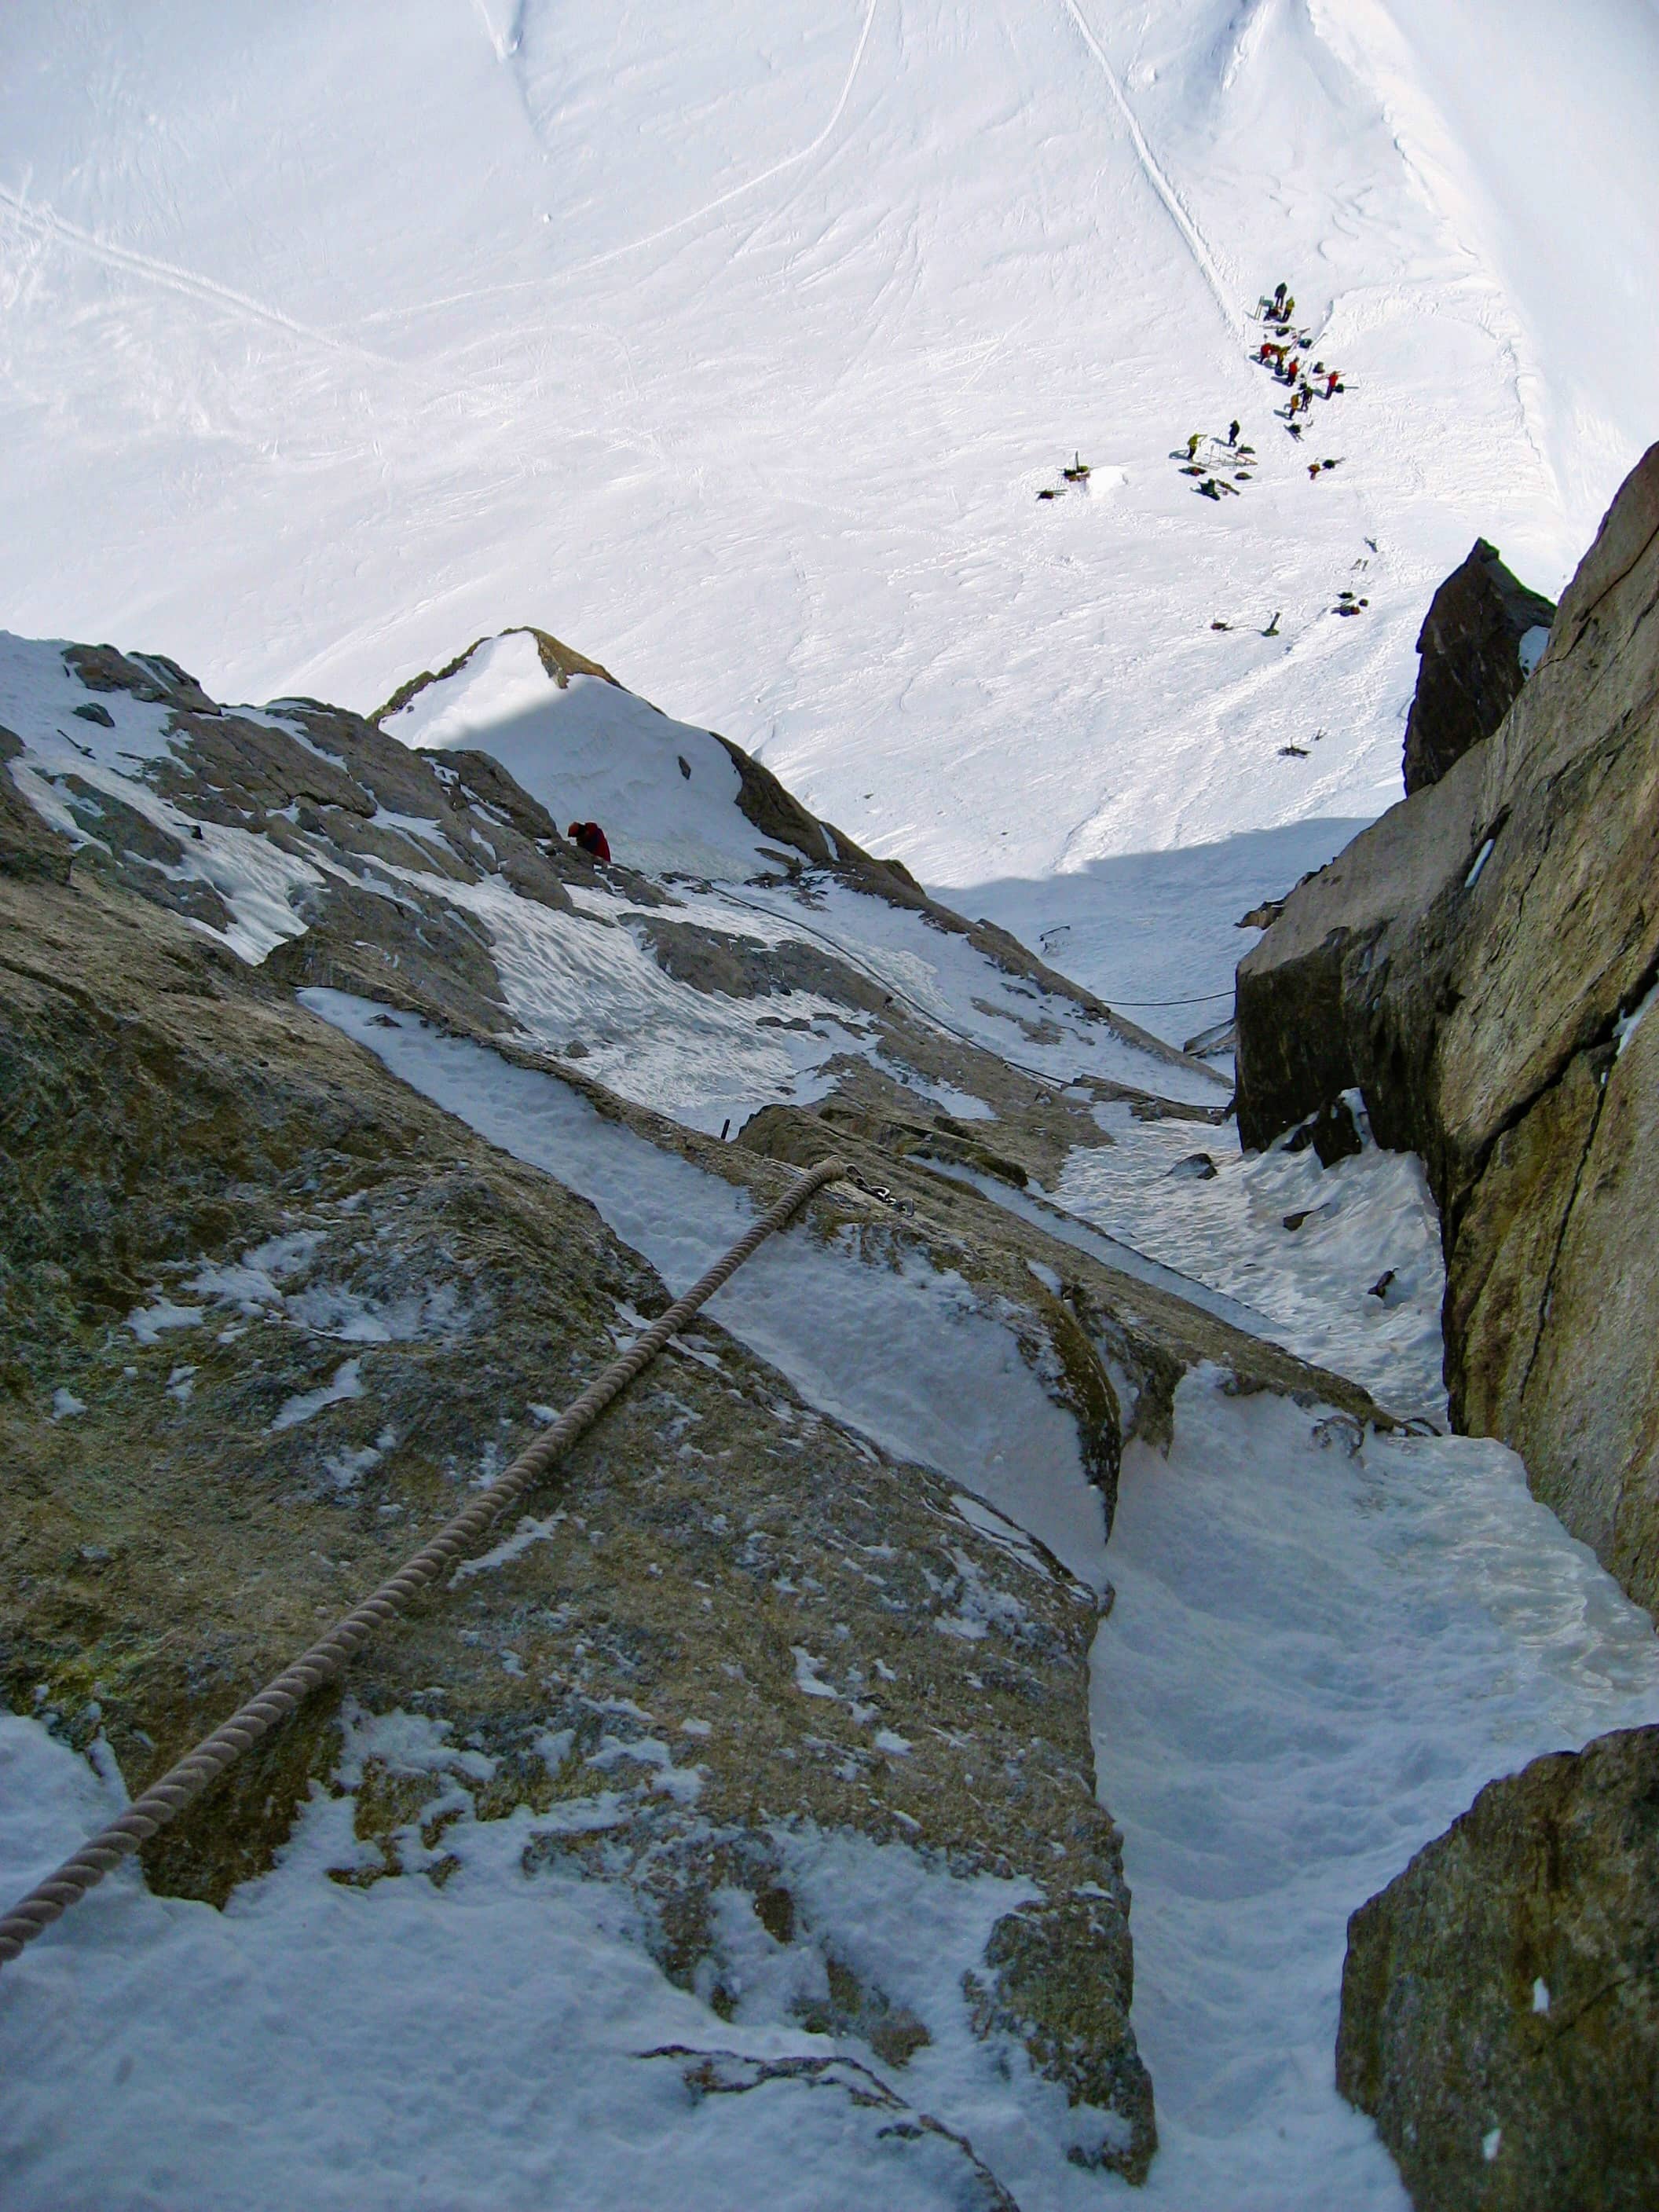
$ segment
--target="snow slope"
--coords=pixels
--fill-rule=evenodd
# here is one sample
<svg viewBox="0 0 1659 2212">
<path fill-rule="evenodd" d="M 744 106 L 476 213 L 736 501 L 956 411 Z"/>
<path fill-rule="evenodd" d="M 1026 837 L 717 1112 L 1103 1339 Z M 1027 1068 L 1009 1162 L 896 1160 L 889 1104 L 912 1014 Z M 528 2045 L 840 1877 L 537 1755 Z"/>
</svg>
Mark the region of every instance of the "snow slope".
<svg viewBox="0 0 1659 2212">
<path fill-rule="evenodd" d="M 547 675 L 532 635 L 521 629 L 484 641 L 458 671 L 426 686 L 382 724 L 392 736 L 421 751 L 476 746 L 490 753 L 564 825 L 570 819 L 598 818 L 609 826 L 612 852 L 618 861 L 642 871 L 743 881 L 769 868 L 760 836 L 738 809 L 740 780 L 731 757 L 709 733 L 669 720 L 645 701 L 598 678 L 578 674 L 561 688 Z"/>
<path fill-rule="evenodd" d="M 1501 37 L 1472 0 L 1178 0 L 1153 12 L 1112 0 L 966 9 L 937 0 L 692 7 L 368 0 L 351 9 L 19 0 L 0 21 L 0 494 L 28 524 L 0 549 L 0 608 L 12 628 L 151 644 L 177 654 L 220 696 L 305 690 L 372 707 L 404 676 L 514 618 L 541 621 L 605 660 L 639 692 L 758 750 L 816 810 L 938 886 L 1030 885 L 1103 860 L 1375 811 L 1396 790 L 1399 727 L 1428 591 L 1482 531 L 1540 587 L 1557 588 L 1659 414 L 1659 286 L 1654 283 L 1659 22 L 1644 0 L 1592 0 L 1565 37 L 1541 0 L 1504 9 Z M 1283 275 L 1315 343 L 1352 381 L 1307 434 L 1341 469 L 1314 483 L 1272 410 L 1278 392 L 1245 358 L 1254 301 Z M 1238 416 L 1262 465 L 1238 500 L 1201 501 L 1166 455 Z M 1131 998 L 1165 996 L 1121 950 L 1091 979 Z M 1097 465 L 1089 490 L 1036 502 L 1075 447 Z M 1358 582 L 1366 617 L 1334 620 L 1335 594 Z"/>
<path fill-rule="evenodd" d="M 386 732 L 418 750 L 477 748 L 494 755 L 559 823 L 598 819 L 619 862 L 672 882 L 690 915 L 703 925 L 760 934 L 768 943 L 804 936 L 848 959 L 858 971 L 932 1022 L 1053 1081 L 1086 1071 L 1188 1103 L 1213 1105 L 1224 1095 L 1220 1078 L 1152 1057 L 1057 997 L 1046 1000 L 1037 1024 L 1031 988 L 1000 972 L 964 939 L 945 935 L 923 916 L 825 877 L 804 898 L 778 874 L 779 851 L 739 809 L 740 779 L 729 753 L 709 732 L 671 719 L 619 686 L 580 673 L 561 685 L 548 675 L 532 635 L 520 630 L 484 641 L 382 721 Z M 604 1002 L 591 960 L 577 978 L 581 1007 L 556 1005 L 571 933 L 515 899 L 489 898 L 488 912 L 518 1016 L 551 1043 L 592 1034 L 596 1001 Z M 689 1018 L 684 1000 L 654 1038 L 642 1018 L 641 976 L 629 970 L 614 1018 L 626 1030 L 625 1049 L 589 1071 L 639 1097 L 641 1063 L 668 1048 Z M 716 1127 L 726 1108 L 745 1109 L 762 1086 L 740 1085 L 703 1097 L 669 1080 L 648 1096 L 676 1117 Z M 615 895 L 590 904 L 593 914 L 644 914 Z M 1213 897 L 1227 898 L 1224 884 L 1201 909 L 1200 927 L 1213 920 Z M 979 1102 L 961 1097 L 952 1109 L 982 1114 Z M 802 1045 L 810 1062 L 830 1055 Z"/>
</svg>

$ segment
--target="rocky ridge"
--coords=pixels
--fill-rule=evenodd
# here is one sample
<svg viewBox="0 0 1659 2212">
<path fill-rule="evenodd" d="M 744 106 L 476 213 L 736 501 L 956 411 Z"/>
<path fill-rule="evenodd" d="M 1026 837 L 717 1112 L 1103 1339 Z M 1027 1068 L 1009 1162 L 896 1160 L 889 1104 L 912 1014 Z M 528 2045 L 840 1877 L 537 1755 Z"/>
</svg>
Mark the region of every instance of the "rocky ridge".
<svg viewBox="0 0 1659 2212">
<path fill-rule="evenodd" d="M 556 718 L 602 707 L 605 771 L 667 751 L 671 791 L 706 776 L 722 800 L 692 870 L 628 851 L 601 869 L 561 836 L 550 804 L 480 745 L 412 752 L 377 723 L 307 701 L 226 711 L 159 657 L 8 642 L 1 669 L 3 937 L 5 1590 L 0 1644 L 8 1698 L 143 1785 L 415 1543 L 668 1297 L 659 1274 L 553 1175 L 521 1163 L 392 1076 L 315 1007 L 452 1040 L 570 1103 L 587 1127 L 758 1206 L 782 1187 L 779 1163 L 841 1153 L 850 1167 L 790 1238 L 871 1280 L 935 1285 L 1062 1430 L 1109 1526 L 1124 1436 L 1167 1437 L 1178 1378 L 1196 1364 L 1362 1420 L 1379 1417 L 1365 1395 L 1010 1214 L 991 1197 L 1102 1136 L 1095 1103 L 1211 1120 L 1214 1079 L 823 829 L 720 741 L 672 723 L 530 635 L 547 684 L 532 759 L 580 758 Z M 998 1508 L 988 1465 L 931 1465 L 874 1442 L 710 1318 L 628 1397 L 495 1551 L 354 1665 L 344 1699 L 311 1709 L 145 1856 L 152 1886 L 216 1901 L 268 1865 L 311 1790 L 349 1794 L 357 1846 L 334 1879 L 446 1881 L 471 1823 L 525 1820 L 524 1871 L 571 1870 L 626 1890 L 658 1966 L 727 2018 L 781 2017 L 862 2054 L 894 2079 L 949 2026 L 856 1960 L 855 1934 L 804 1905 L 789 1871 L 802 1836 L 842 1834 L 919 1859 L 937 1881 L 1007 1881 L 1019 1893 L 958 1978 L 987 2055 L 1023 2045 L 1045 2120 L 1079 2161 L 1144 2175 L 1156 2133 L 1131 2021 L 1132 1956 L 1119 1839 L 1093 1789 L 1086 1661 L 1106 1592 Z M 710 1052 L 748 1052 L 774 1092 L 723 1145 L 704 1075 Z M 701 1042 L 630 1097 L 604 1081 L 653 1025 Z"/>
<path fill-rule="evenodd" d="M 1659 1311 L 1647 1249 L 1659 1200 L 1654 1139 L 1659 1034 L 1647 1018 L 1659 981 L 1659 925 L 1652 902 L 1659 828 L 1659 447 L 1628 477 L 1560 605 L 1543 659 L 1495 727 L 1477 726 L 1511 682 L 1505 659 L 1527 608 L 1504 617 L 1481 546 L 1437 597 L 1425 643 L 1451 654 L 1453 619 L 1464 622 L 1466 744 L 1457 757 L 1407 764 L 1411 795 L 1291 895 L 1237 977 L 1240 1134 L 1259 1145 L 1305 1119 L 1322 1150 L 1342 1148 L 1343 1094 L 1356 1085 L 1379 1138 L 1423 1155 L 1439 1207 L 1447 1271 L 1443 1328 L 1449 1407 L 1459 1428 L 1503 1437 L 1522 1454 L 1533 1488 L 1650 1613 L 1659 1613 Z M 1377 2123 L 1420 2212 L 1621 2211 L 1659 2198 L 1659 2033 L 1652 1901 L 1659 1870 L 1659 1729 L 1640 1727 L 1540 1760 L 1483 1790 L 1472 1809 L 1351 1918 L 1338 2050 L 1338 2086 Z M 1448 726 L 1452 686 L 1425 652 L 1423 728 Z"/>
</svg>

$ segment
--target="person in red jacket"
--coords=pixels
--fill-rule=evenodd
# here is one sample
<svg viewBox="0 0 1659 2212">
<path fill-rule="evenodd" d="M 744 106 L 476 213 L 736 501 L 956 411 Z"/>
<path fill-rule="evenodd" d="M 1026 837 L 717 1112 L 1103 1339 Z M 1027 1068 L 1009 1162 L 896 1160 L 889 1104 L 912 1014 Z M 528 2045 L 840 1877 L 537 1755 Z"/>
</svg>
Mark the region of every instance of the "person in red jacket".
<svg viewBox="0 0 1659 2212">
<path fill-rule="evenodd" d="M 602 828 L 596 822 L 572 822 L 566 833 L 571 841 L 602 865 L 610 865 L 611 860 L 611 849 Z"/>
</svg>

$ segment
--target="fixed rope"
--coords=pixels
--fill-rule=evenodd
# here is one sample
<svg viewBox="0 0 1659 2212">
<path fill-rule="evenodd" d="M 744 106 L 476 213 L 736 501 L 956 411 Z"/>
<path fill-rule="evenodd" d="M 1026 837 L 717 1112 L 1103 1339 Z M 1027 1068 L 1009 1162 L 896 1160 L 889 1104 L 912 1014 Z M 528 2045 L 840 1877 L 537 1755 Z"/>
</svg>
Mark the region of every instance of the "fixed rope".
<svg viewBox="0 0 1659 2212">
<path fill-rule="evenodd" d="M 236 1759 L 295 1711 L 313 1691 L 338 1677 L 353 1655 L 374 1632 L 403 1613 L 418 1594 L 450 1566 L 560 1458 L 731 1276 L 821 1188 L 843 1173 L 842 1163 L 832 1158 L 802 1175 L 773 1206 L 489 1485 L 386 1582 L 57 1869 L 0 1920 L 0 1966 L 9 1962 L 124 1859 L 194 1802 Z"/>
</svg>

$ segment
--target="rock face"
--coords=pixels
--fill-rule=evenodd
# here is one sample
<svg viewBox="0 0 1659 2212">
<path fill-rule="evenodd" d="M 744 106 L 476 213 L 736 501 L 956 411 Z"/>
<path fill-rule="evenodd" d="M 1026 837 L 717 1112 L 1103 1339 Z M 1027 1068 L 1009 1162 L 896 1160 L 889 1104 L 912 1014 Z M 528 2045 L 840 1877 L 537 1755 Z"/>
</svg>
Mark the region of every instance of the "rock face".
<svg viewBox="0 0 1659 2212">
<path fill-rule="evenodd" d="M 446 1879 L 448 1826 L 529 1810 L 524 1870 L 626 1882 L 658 1966 L 731 2018 L 757 1950 L 777 1959 L 810 2033 L 850 2036 L 896 2070 L 936 2030 L 845 1958 L 845 1939 L 793 1900 L 787 1836 L 807 1827 L 925 1853 L 946 1879 L 1014 1878 L 1041 1893 L 974 1962 L 981 2035 L 1020 2040 L 1078 2107 L 1085 2160 L 1140 2177 L 1155 2145 L 1151 2087 L 1129 2025 L 1130 1949 L 1118 1835 L 1093 1794 L 1086 1668 L 1100 1598 L 988 1510 L 964 1520 L 943 1476 L 892 1459 L 816 1410 L 718 1328 L 696 1325 L 570 1459 L 518 1536 L 359 1657 L 342 1701 L 319 1698 L 144 1854 L 152 1887 L 216 1901 L 269 1864 L 313 1779 L 355 1790 L 359 1850 L 336 1880 Z M 543 1399 L 573 1395 L 611 1353 L 615 1330 L 667 1303 L 662 1284 L 579 1200 L 483 1143 L 265 980 L 118 886 L 2 881 L 3 1167 L 0 1185 L 0 1685 L 76 1744 L 100 1734 L 139 1789 L 409 1551 L 532 1433 Z M 1045 1943 L 1073 1977 L 1036 2021 L 998 1999 Z M 1103 1477 L 1115 1473 L 1119 1434 L 1110 1386 L 1072 1322 L 1079 1375 L 1094 1375 Z M 376 1742 L 374 1716 L 417 1715 L 430 1740 L 412 1761 Z M 760 1195 L 786 1177 L 752 1151 L 720 1155 Z M 874 1208 L 854 1189 L 818 1229 L 856 1237 Z"/>
<path fill-rule="evenodd" d="M 66 884 L 70 878 L 72 848 L 67 840 L 52 831 L 34 810 L 23 799 L 3 769 L 5 763 L 21 757 L 23 744 L 10 731 L 0 726 L 0 873 L 23 880 L 50 880 Z"/>
<path fill-rule="evenodd" d="M 1244 1143 L 1261 1146 L 1358 1085 L 1379 1141 L 1422 1154 L 1440 1207 L 1447 1265 L 1446 1374 L 1454 1421 L 1468 1432 L 1500 1436 L 1525 1457 L 1534 1488 L 1649 1609 L 1659 1611 L 1659 1276 L 1650 1260 L 1659 1191 L 1659 1026 L 1647 1018 L 1659 966 L 1659 447 L 1651 448 L 1625 483 L 1562 602 L 1545 656 L 1498 731 L 1377 822 L 1297 892 L 1237 972 L 1237 1119 Z"/>
<path fill-rule="evenodd" d="M 1468 558 L 1437 591 L 1416 643 L 1422 665 L 1404 738 L 1404 784 L 1408 795 L 1438 781 L 1471 746 L 1492 735 L 1520 693 L 1525 678 L 1522 643 L 1530 631 L 1548 631 L 1557 611 L 1552 602 L 1522 584 L 1502 562 L 1497 548 L 1478 538 Z"/>
<path fill-rule="evenodd" d="M 1337 2060 L 1339 2087 L 1377 2121 L 1419 2212 L 1644 2212 L 1659 2203 L 1659 1728 L 1604 1736 L 1580 1754 L 1551 1754 L 1483 1790 L 1470 1810 L 1351 1919 Z"/>
</svg>

